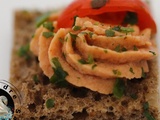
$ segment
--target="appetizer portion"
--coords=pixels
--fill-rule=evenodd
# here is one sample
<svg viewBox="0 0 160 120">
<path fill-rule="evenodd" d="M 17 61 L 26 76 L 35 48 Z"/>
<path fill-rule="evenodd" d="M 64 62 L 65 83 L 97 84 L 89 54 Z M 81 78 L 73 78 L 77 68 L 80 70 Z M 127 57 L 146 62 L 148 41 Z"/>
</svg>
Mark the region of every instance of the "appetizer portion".
<svg viewBox="0 0 160 120">
<path fill-rule="evenodd" d="M 31 42 L 31 50 L 39 57 L 40 65 L 45 75 L 49 77 L 52 82 L 58 85 L 65 84 L 69 83 L 78 87 L 85 87 L 97 92 L 105 94 L 112 94 L 114 91 L 114 87 L 117 81 L 125 81 L 133 79 L 145 78 L 145 74 L 149 72 L 149 68 L 147 62 L 155 57 L 156 53 L 155 47 L 152 42 L 152 33 L 156 31 L 155 23 L 154 22 L 146 8 L 145 4 L 137 0 L 138 3 L 134 3 L 135 9 L 128 5 L 131 1 L 125 2 L 124 6 L 117 9 L 117 5 L 118 5 L 120 1 L 105 1 L 102 6 L 97 8 L 96 0 L 91 1 L 90 5 L 91 7 L 89 13 L 84 11 L 89 1 L 84 5 L 80 0 L 76 0 L 59 16 L 53 17 L 54 15 L 52 13 L 52 22 L 48 21 L 43 23 L 37 30 L 34 37 Z M 141 15 L 143 12 L 146 17 L 148 17 L 151 24 L 148 27 L 148 24 L 141 24 Z M 120 16 L 123 18 L 113 20 L 113 18 Z M 144 5 L 143 9 L 137 9 L 141 6 Z M 67 14 L 72 10 L 73 14 Z M 67 20 L 74 18 L 74 21 Z M 68 24 L 71 22 L 72 23 L 72 27 Z M 135 22 L 131 21 L 135 19 Z M 58 20 L 58 26 L 56 25 Z"/>
<path fill-rule="evenodd" d="M 158 81 L 157 52 L 154 37 L 156 33 L 156 25 L 152 17 L 146 4 L 139 0 L 74 0 L 67 8 L 62 11 L 50 12 L 43 14 L 41 12 L 33 11 L 18 11 L 15 15 L 15 38 L 13 46 L 11 65 L 11 73 L 10 80 L 22 94 L 21 104 L 15 102 L 15 108 L 16 108 L 13 119 L 17 119 L 21 118 L 25 120 L 31 119 L 36 120 L 60 120 L 102 120 L 154 120 L 159 119 Z"/>
</svg>

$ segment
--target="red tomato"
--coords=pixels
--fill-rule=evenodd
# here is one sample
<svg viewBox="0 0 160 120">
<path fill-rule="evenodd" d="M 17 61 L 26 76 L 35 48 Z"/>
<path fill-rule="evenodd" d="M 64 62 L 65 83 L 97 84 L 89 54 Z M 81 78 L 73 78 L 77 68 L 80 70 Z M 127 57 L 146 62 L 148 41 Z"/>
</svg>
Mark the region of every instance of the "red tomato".
<svg viewBox="0 0 160 120">
<path fill-rule="evenodd" d="M 84 17 L 88 17 L 92 18 L 101 22 L 113 24 L 121 24 L 123 21 L 128 11 L 129 12 L 133 12 L 137 14 L 138 20 L 138 26 L 142 29 L 147 28 L 151 28 L 153 33 L 157 32 L 156 31 L 156 25 L 150 13 L 149 9 L 145 3 L 144 3 L 140 0 L 74 0 L 63 12 L 60 16 L 58 20 L 58 26 L 59 28 L 63 28 L 72 27 L 74 19 L 75 16 Z"/>
</svg>

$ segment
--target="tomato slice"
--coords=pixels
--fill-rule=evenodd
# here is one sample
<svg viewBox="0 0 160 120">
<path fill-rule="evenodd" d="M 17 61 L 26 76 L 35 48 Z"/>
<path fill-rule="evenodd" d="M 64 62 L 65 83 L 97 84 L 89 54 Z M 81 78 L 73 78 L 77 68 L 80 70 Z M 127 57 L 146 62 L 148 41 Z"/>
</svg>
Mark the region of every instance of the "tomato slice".
<svg viewBox="0 0 160 120">
<path fill-rule="evenodd" d="M 92 18 L 101 22 L 113 24 L 119 24 L 123 23 L 123 21 L 128 11 L 129 12 L 133 12 L 137 14 L 138 20 L 138 26 L 142 29 L 147 28 L 151 28 L 153 33 L 156 33 L 157 30 L 155 22 L 151 15 L 148 7 L 145 3 L 140 0 L 84 0 L 74 0 L 63 12 L 60 16 L 58 20 L 58 26 L 59 28 L 63 28 L 72 27 L 74 19 L 75 16 L 84 17 L 88 17 Z"/>
</svg>

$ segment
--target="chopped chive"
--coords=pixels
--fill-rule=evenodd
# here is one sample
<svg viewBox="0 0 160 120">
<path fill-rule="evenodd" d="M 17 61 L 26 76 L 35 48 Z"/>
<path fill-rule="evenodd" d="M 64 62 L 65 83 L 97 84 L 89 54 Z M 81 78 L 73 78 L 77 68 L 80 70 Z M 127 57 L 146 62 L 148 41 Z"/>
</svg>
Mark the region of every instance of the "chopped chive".
<svg viewBox="0 0 160 120">
<path fill-rule="evenodd" d="M 47 38 L 53 37 L 54 35 L 54 33 L 52 32 L 43 32 L 43 34 L 42 35 Z"/>
<path fill-rule="evenodd" d="M 134 32 L 134 29 L 129 27 L 123 27 L 119 26 L 115 26 L 111 29 L 119 32 L 121 32 L 125 33 Z"/>
<path fill-rule="evenodd" d="M 141 78 L 142 76 L 142 78 L 146 78 L 146 73 L 144 71 L 143 67 L 141 68 L 142 72 Z"/>
<path fill-rule="evenodd" d="M 76 42 L 77 35 L 75 34 L 69 33 L 72 39 L 73 39 L 72 46 L 75 46 Z"/>
<path fill-rule="evenodd" d="M 115 26 L 111 29 L 117 31 L 121 32 L 119 31 L 121 31 L 121 27 L 119 26 Z"/>
<path fill-rule="evenodd" d="M 20 47 L 18 51 L 18 56 L 22 57 L 26 57 L 25 58 L 27 61 L 30 57 L 29 53 L 30 51 L 30 45 L 28 44 L 25 45 Z"/>
<path fill-rule="evenodd" d="M 136 94 L 132 94 L 130 95 L 132 99 L 136 100 L 138 97 Z"/>
<path fill-rule="evenodd" d="M 45 22 L 43 25 L 43 27 L 47 28 L 49 31 L 53 32 L 54 28 L 52 22 Z"/>
<path fill-rule="evenodd" d="M 92 55 L 90 53 L 88 56 L 88 62 L 87 60 L 88 64 L 93 64 L 94 63 L 94 59 Z"/>
<path fill-rule="evenodd" d="M 129 71 L 133 74 L 135 74 L 132 67 L 130 67 Z"/>
<path fill-rule="evenodd" d="M 105 33 L 106 36 L 109 37 L 114 37 L 115 36 L 115 32 L 112 30 L 106 30 Z"/>
<path fill-rule="evenodd" d="M 34 75 L 33 78 L 34 81 L 37 85 L 39 82 L 39 80 L 37 75 Z"/>
<path fill-rule="evenodd" d="M 149 104 L 150 103 L 147 102 L 143 103 L 144 116 L 148 119 L 146 120 L 156 120 L 151 114 L 149 111 Z"/>
<path fill-rule="evenodd" d="M 54 66 L 53 69 L 54 73 L 52 77 L 50 79 L 51 83 L 52 83 L 60 87 L 67 87 L 68 86 L 68 82 L 66 80 L 67 75 L 68 77 L 68 73 L 65 71 L 63 69 L 57 57 L 56 57 L 52 59 L 52 62 Z"/>
<path fill-rule="evenodd" d="M 76 20 L 76 19 L 78 16 L 77 15 L 75 16 L 74 17 L 73 25 L 71 26 L 75 26 Z"/>
<path fill-rule="evenodd" d="M 73 29 L 75 31 L 77 31 L 81 29 L 81 26 L 74 26 Z"/>
<path fill-rule="evenodd" d="M 91 39 L 94 33 L 93 32 L 89 32 L 89 36 Z"/>
<path fill-rule="evenodd" d="M 128 50 L 124 47 L 122 47 L 121 50 L 121 52 L 124 52 Z"/>
<path fill-rule="evenodd" d="M 34 34 L 30 37 L 33 38 L 35 37 L 35 34 Z"/>
<path fill-rule="evenodd" d="M 134 51 L 138 51 L 138 48 L 134 45 L 133 49 Z"/>
<path fill-rule="evenodd" d="M 80 59 L 77 61 L 81 64 L 88 64 L 87 61 L 84 60 L 84 59 Z"/>
<path fill-rule="evenodd" d="M 116 98 L 120 99 L 124 94 L 125 90 L 125 82 L 121 79 L 117 78 L 115 82 L 113 90 L 113 94 Z"/>
<path fill-rule="evenodd" d="M 61 43 L 64 43 L 64 39 L 60 37 L 59 40 Z"/>
<path fill-rule="evenodd" d="M 68 41 L 68 37 L 66 37 L 65 39 L 66 43 Z"/>
<path fill-rule="evenodd" d="M 80 34 L 87 35 L 88 33 L 83 31 L 79 33 L 82 33 Z"/>
<path fill-rule="evenodd" d="M 148 110 L 149 108 L 149 104 L 150 103 L 147 102 L 143 103 L 143 108 L 144 110 Z"/>
<path fill-rule="evenodd" d="M 117 45 L 114 50 L 117 52 L 121 52 L 121 46 L 119 45 Z"/>
<path fill-rule="evenodd" d="M 48 12 L 44 14 L 36 19 L 36 27 L 40 27 L 49 17 L 50 16 L 50 12 Z"/>
<path fill-rule="evenodd" d="M 121 27 L 121 32 L 127 33 L 132 32 L 134 32 L 134 29 L 133 28 L 125 27 Z"/>
<path fill-rule="evenodd" d="M 117 45 L 114 50 L 117 52 L 124 52 L 128 50 L 126 48 L 119 45 Z"/>
<path fill-rule="evenodd" d="M 72 39 L 75 40 L 76 40 L 77 36 L 76 34 L 69 33 Z"/>
<path fill-rule="evenodd" d="M 113 70 L 114 75 L 119 76 L 121 75 L 121 72 L 118 70 Z"/>
<path fill-rule="evenodd" d="M 88 59 L 87 60 L 81 59 L 80 59 L 77 61 L 81 64 L 93 64 L 94 63 L 94 59 L 92 55 L 88 55 Z"/>
<path fill-rule="evenodd" d="M 96 68 L 94 67 L 97 67 L 97 65 L 95 64 L 92 65 L 92 70 Z"/>
<path fill-rule="evenodd" d="M 95 22 L 94 25 L 99 25 L 100 23 L 99 22 Z"/>
<path fill-rule="evenodd" d="M 46 102 L 46 107 L 49 109 L 54 107 L 54 100 L 52 99 L 48 99 Z"/>
<path fill-rule="evenodd" d="M 152 51 L 148 51 L 154 55 L 156 55 L 156 53 Z"/>
</svg>

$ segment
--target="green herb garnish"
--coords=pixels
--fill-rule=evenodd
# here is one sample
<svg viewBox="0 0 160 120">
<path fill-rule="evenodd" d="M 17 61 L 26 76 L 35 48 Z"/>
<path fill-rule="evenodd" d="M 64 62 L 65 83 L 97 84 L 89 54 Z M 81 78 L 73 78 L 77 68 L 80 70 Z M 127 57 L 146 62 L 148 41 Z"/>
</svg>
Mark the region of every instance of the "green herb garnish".
<svg viewBox="0 0 160 120">
<path fill-rule="evenodd" d="M 73 25 L 71 26 L 75 26 L 76 20 L 76 19 L 78 16 L 77 15 L 75 16 L 74 17 Z"/>
<path fill-rule="evenodd" d="M 96 68 L 94 67 L 97 67 L 97 65 L 95 64 L 92 65 L 92 70 Z"/>
<path fill-rule="evenodd" d="M 119 46 L 121 45 L 117 45 L 114 50 L 117 52 L 124 52 L 128 50 L 124 47 Z"/>
<path fill-rule="evenodd" d="M 144 71 L 143 67 L 141 68 L 142 72 L 141 78 L 142 76 L 142 78 L 146 78 L 146 73 Z"/>
<path fill-rule="evenodd" d="M 69 33 L 72 39 L 73 39 L 72 46 L 75 46 L 76 42 L 77 35 L 75 34 Z"/>
<path fill-rule="evenodd" d="M 45 22 L 43 25 L 43 27 L 47 28 L 49 31 L 53 32 L 54 29 L 53 24 L 52 22 Z"/>
<path fill-rule="evenodd" d="M 132 94 L 130 95 L 132 99 L 136 100 L 138 97 L 136 94 Z"/>
<path fill-rule="evenodd" d="M 133 49 L 134 51 L 138 51 L 138 48 L 134 45 Z"/>
<path fill-rule="evenodd" d="M 80 34 L 87 35 L 88 33 L 83 31 L 81 32 L 80 33 Z"/>
<path fill-rule="evenodd" d="M 35 34 L 34 34 L 30 37 L 33 38 L 35 37 Z"/>
<path fill-rule="evenodd" d="M 148 119 L 146 120 L 157 120 L 150 114 L 149 109 L 149 104 L 150 103 L 147 102 L 143 103 L 144 116 Z"/>
<path fill-rule="evenodd" d="M 111 29 L 119 32 L 121 32 L 125 33 L 134 32 L 134 29 L 129 27 L 123 27 L 119 26 L 115 26 Z"/>
<path fill-rule="evenodd" d="M 149 110 L 149 104 L 150 103 L 146 102 L 144 103 L 143 104 L 143 109 L 145 110 Z"/>
<path fill-rule="evenodd" d="M 75 31 L 77 31 L 81 29 L 81 26 L 74 26 L 73 29 Z"/>
<path fill-rule="evenodd" d="M 89 32 L 89 36 L 91 39 L 94 33 L 93 32 Z"/>
<path fill-rule="evenodd" d="M 46 107 L 49 109 L 54 107 L 54 100 L 52 99 L 48 99 L 46 102 Z"/>
<path fill-rule="evenodd" d="M 64 43 L 64 39 L 60 37 L 59 40 L 62 44 Z"/>
<path fill-rule="evenodd" d="M 36 19 L 36 27 L 40 27 L 49 17 L 50 16 L 50 12 L 48 12 L 44 14 Z"/>
<path fill-rule="evenodd" d="M 106 36 L 109 37 L 114 37 L 115 36 L 115 32 L 112 30 L 106 30 L 105 33 Z"/>
<path fill-rule="evenodd" d="M 121 27 L 119 26 L 115 26 L 111 29 L 113 30 L 121 32 Z"/>
<path fill-rule="evenodd" d="M 115 82 L 113 90 L 113 94 L 116 98 L 120 98 L 124 95 L 125 89 L 125 82 L 121 79 L 117 78 Z"/>
<path fill-rule="evenodd" d="M 66 37 L 65 39 L 66 43 L 68 41 L 68 37 Z"/>
<path fill-rule="evenodd" d="M 134 32 L 134 29 L 133 28 L 125 27 L 121 27 L 121 32 L 127 33 L 132 32 Z"/>
<path fill-rule="evenodd" d="M 52 62 L 54 66 L 53 68 L 54 72 L 54 74 L 51 78 L 50 80 L 51 82 L 52 83 L 60 87 L 67 87 L 68 85 L 68 83 L 65 78 L 69 75 L 68 74 L 66 71 L 64 71 L 57 57 L 56 57 L 52 59 Z"/>
<path fill-rule="evenodd" d="M 119 45 L 117 46 L 116 46 L 114 50 L 117 52 L 121 52 L 121 46 Z"/>
<path fill-rule="evenodd" d="M 69 33 L 72 39 L 75 40 L 76 40 L 77 36 L 76 34 Z"/>
<path fill-rule="evenodd" d="M 33 78 L 34 81 L 37 85 L 39 82 L 39 80 L 37 75 L 34 75 Z"/>
<path fill-rule="evenodd" d="M 124 19 L 123 24 L 129 24 L 133 25 L 138 23 L 138 17 L 136 13 L 134 12 L 127 12 L 127 13 Z"/>
<path fill-rule="evenodd" d="M 52 32 L 43 32 L 43 34 L 42 35 L 47 38 L 53 37 L 54 35 L 54 33 Z"/>
<path fill-rule="evenodd" d="M 148 51 L 154 55 L 156 55 L 156 53 L 152 51 Z"/>
<path fill-rule="evenodd" d="M 78 60 L 79 63 L 84 64 L 93 64 L 94 63 L 94 59 L 92 55 L 88 55 L 88 57 L 87 61 L 83 59 Z"/>
<path fill-rule="evenodd" d="M 78 62 L 82 64 L 88 64 L 86 60 L 82 59 L 79 59 Z"/>
<path fill-rule="evenodd" d="M 18 51 L 18 56 L 23 57 L 27 58 L 26 59 L 27 61 L 30 57 L 30 53 L 29 55 L 30 51 L 30 47 L 29 44 L 27 44 L 25 45 L 20 47 Z"/>
<path fill-rule="evenodd" d="M 119 76 L 121 75 L 121 72 L 118 70 L 113 70 L 114 75 Z"/>
<path fill-rule="evenodd" d="M 122 47 L 121 50 L 121 52 L 124 52 L 128 50 L 124 47 Z"/>
<path fill-rule="evenodd" d="M 135 74 L 132 67 L 130 67 L 129 71 L 133 74 Z"/>
<path fill-rule="evenodd" d="M 94 59 L 92 55 L 89 54 L 88 57 L 88 64 L 93 64 L 94 63 Z"/>
<path fill-rule="evenodd" d="M 96 26 L 101 24 L 99 23 L 101 22 L 95 22 L 94 25 L 96 25 Z"/>
</svg>

